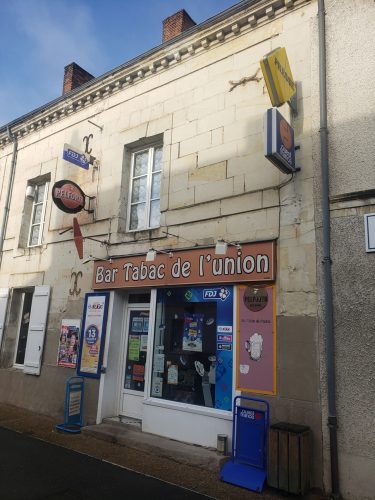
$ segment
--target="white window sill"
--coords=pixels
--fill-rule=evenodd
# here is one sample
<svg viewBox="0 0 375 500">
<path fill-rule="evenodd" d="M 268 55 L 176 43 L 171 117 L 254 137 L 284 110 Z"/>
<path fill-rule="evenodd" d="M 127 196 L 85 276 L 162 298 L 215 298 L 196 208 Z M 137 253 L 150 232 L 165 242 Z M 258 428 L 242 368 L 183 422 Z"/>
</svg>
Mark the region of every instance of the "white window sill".
<svg viewBox="0 0 375 500">
<path fill-rule="evenodd" d="M 29 245 L 25 248 L 28 249 L 33 249 L 42 247 L 43 245 L 41 242 L 40 244 L 34 245 Z"/>
<path fill-rule="evenodd" d="M 160 229 L 161 226 L 158 226 L 154 227 L 145 227 L 134 229 L 127 228 L 126 232 L 130 233 L 143 232 L 148 231 L 152 231 Z"/>
<path fill-rule="evenodd" d="M 8 367 L 8 369 L 13 371 L 17 371 L 19 372 L 24 370 L 24 365 L 15 364 L 11 367 Z"/>
<path fill-rule="evenodd" d="M 232 421 L 232 412 L 223 410 L 192 405 L 181 403 L 174 402 L 166 400 L 155 398 L 149 397 L 151 398 L 146 398 L 143 402 L 144 405 L 155 406 L 168 409 L 202 415 Z"/>
</svg>

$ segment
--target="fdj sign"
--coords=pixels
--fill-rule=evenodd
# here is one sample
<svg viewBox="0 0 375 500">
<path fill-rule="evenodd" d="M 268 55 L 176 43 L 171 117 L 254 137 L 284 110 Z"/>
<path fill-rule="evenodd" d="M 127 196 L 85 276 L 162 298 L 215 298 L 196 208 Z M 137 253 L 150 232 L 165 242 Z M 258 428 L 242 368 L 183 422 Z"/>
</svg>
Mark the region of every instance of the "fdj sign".
<svg viewBox="0 0 375 500">
<path fill-rule="evenodd" d="M 203 297 L 204 299 L 213 300 L 218 300 L 225 301 L 229 295 L 230 294 L 229 290 L 223 287 L 224 288 L 219 288 L 205 289 L 203 292 Z"/>
<path fill-rule="evenodd" d="M 89 169 L 90 159 L 90 155 L 83 152 L 72 146 L 68 144 L 64 144 L 63 159 L 67 161 L 85 169 Z"/>
</svg>

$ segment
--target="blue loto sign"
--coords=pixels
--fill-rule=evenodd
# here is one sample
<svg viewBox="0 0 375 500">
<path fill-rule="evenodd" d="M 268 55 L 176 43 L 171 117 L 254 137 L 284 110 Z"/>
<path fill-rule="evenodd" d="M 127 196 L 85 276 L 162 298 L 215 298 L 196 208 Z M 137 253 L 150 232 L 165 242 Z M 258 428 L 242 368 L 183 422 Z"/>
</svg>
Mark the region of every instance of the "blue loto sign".
<svg viewBox="0 0 375 500">
<path fill-rule="evenodd" d="M 264 134 L 265 156 L 278 168 L 284 173 L 287 174 L 293 173 L 297 171 L 295 164 L 295 153 L 294 130 L 281 114 L 276 108 L 266 110 L 264 122 Z"/>
<path fill-rule="evenodd" d="M 267 474 L 267 460 L 268 440 L 269 418 L 269 403 L 261 399 L 242 396 L 235 396 L 233 403 L 233 422 L 232 445 L 232 459 L 225 463 L 220 472 L 220 478 L 224 481 L 253 491 L 262 492 L 265 482 Z"/>
<path fill-rule="evenodd" d="M 55 426 L 59 430 L 70 433 L 79 433 L 83 424 L 83 412 L 84 390 L 84 379 L 81 377 L 73 376 L 68 379 L 66 383 L 66 390 L 64 410 L 64 422 Z"/>
<path fill-rule="evenodd" d="M 78 166 L 87 170 L 89 169 L 90 161 L 90 155 L 78 150 L 72 146 L 68 144 L 64 144 L 63 159 Z"/>
</svg>

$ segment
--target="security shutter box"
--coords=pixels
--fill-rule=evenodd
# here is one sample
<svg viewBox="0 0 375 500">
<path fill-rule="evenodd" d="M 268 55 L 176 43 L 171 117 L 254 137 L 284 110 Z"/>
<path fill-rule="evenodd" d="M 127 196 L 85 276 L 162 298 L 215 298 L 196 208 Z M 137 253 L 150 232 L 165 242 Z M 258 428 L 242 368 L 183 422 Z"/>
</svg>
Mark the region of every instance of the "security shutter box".
<svg viewBox="0 0 375 500">
<path fill-rule="evenodd" d="M 30 319 L 24 363 L 24 373 L 35 375 L 39 375 L 40 373 L 41 363 L 48 311 L 50 292 L 50 285 L 44 285 L 35 287 L 31 308 Z"/>
</svg>

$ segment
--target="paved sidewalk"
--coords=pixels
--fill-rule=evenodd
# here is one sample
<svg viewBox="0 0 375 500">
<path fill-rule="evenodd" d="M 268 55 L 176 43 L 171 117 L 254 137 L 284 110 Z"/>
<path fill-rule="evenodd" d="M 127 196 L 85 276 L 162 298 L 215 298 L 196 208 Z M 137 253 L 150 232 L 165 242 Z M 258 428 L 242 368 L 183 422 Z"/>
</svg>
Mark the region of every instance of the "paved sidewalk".
<svg viewBox="0 0 375 500">
<path fill-rule="evenodd" d="M 125 433 L 118 431 L 117 436 L 113 434 L 113 429 L 102 428 L 105 432 L 99 437 L 94 437 L 98 426 L 88 426 L 82 434 L 72 434 L 56 431 L 55 426 L 58 422 L 52 418 L 0 403 L 0 427 L 11 429 L 78 452 L 175 484 L 182 486 L 218 499 L 229 500 L 250 500 L 263 498 L 269 500 L 283 499 L 292 497 L 286 494 L 280 494 L 273 490 L 267 490 L 261 495 L 221 482 L 218 473 L 222 457 L 218 455 L 215 451 L 166 439 L 143 433 L 139 433 L 139 440 L 137 445 L 136 430 L 128 430 L 128 440 Z M 324 497 L 310 496 L 305 498 L 317 500 Z"/>
</svg>

